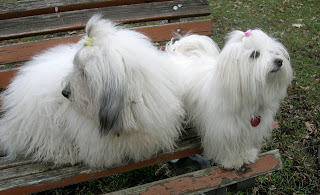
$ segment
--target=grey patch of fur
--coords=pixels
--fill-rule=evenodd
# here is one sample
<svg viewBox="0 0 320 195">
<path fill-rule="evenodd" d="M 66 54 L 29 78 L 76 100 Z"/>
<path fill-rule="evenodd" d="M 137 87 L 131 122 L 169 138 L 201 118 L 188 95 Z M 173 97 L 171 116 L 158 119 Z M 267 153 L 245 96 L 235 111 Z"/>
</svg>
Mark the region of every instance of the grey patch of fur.
<svg viewBox="0 0 320 195">
<path fill-rule="evenodd" d="M 101 107 L 99 112 L 100 124 L 100 129 L 102 134 L 106 135 L 109 133 L 116 135 L 120 135 L 123 128 L 122 115 L 122 111 L 124 107 L 124 102 L 125 90 L 123 86 L 114 78 L 111 78 L 106 81 Z"/>
</svg>

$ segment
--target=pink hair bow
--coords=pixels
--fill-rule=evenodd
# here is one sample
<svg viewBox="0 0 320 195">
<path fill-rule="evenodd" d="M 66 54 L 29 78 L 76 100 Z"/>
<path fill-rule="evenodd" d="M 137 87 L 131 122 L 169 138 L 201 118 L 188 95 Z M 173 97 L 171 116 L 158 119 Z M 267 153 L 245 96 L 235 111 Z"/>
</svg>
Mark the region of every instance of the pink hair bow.
<svg viewBox="0 0 320 195">
<path fill-rule="evenodd" d="M 251 30 L 250 29 L 248 30 L 245 32 L 244 32 L 246 37 L 249 37 L 250 33 L 251 35 Z"/>
</svg>

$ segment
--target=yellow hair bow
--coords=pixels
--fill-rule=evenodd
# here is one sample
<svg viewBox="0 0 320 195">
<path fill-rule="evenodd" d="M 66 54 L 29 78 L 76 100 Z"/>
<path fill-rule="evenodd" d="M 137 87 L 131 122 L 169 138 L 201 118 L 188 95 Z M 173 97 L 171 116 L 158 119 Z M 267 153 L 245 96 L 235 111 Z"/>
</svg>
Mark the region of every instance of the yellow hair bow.
<svg viewBox="0 0 320 195">
<path fill-rule="evenodd" d="M 89 37 L 87 37 L 84 42 L 84 44 L 83 42 L 84 46 L 93 46 L 93 43 L 94 39 Z"/>
</svg>

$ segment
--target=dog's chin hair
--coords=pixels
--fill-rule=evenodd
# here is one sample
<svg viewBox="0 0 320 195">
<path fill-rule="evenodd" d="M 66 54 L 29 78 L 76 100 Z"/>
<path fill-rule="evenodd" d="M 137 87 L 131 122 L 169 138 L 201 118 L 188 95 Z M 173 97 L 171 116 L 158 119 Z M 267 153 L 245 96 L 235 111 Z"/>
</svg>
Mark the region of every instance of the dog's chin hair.
<svg viewBox="0 0 320 195">
<path fill-rule="evenodd" d="M 223 167 L 229 169 L 233 168 L 238 169 L 244 164 L 253 162 L 257 160 L 258 148 L 270 135 L 274 118 L 281 101 L 285 98 L 287 88 L 292 79 L 292 70 L 289 59 L 289 55 L 283 45 L 267 35 L 260 30 L 253 30 L 248 38 L 245 36 L 244 32 L 236 31 L 229 34 L 227 43 L 221 52 L 216 46 L 216 44 L 204 36 L 196 35 L 184 37 L 174 43 L 169 43 L 166 50 L 170 57 L 178 63 L 182 64 L 181 71 L 184 76 L 184 81 L 185 93 L 184 100 L 188 113 L 188 117 L 196 128 L 201 136 L 205 155 Z M 275 59 L 279 59 L 283 60 L 282 67 L 276 72 L 271 72 L 275 63 Z M 261 120 L 258 126 L 254 127 L 250 124 L 250 120 L 259 116 Z M 259 55 L 253 54 L 254 51 L 259 51 Z M 189 46 L 191 42 L 193 47 Z"/>
<path fill-rule="evenodd" d="M 99 16 L 94 16 L 88 23 L 86 27 L 87 36 L 76 44 L 57 46 L 37 56 L 21 68 L 20 72 L 2 95 L 4 115 L 0 120 L 0 145 L 11 158 L 21 154 L 32 158 L 38 161 L 53 162 L 57 164 L 74 164 L 80 162 L 95 167 L 108 167 L 131 160 L 140 161 L 151 157 L 162 151 L 172 151 L 181 133 L 183 121 L 185 117 L 182 100 L 182 89 L 175 65 L 160 51 L 156 48 L 148 38 L 137 32 L 125 29 L 108 20 L 104 20 Z M 68 93 L 61 94 L 66 88 Z"/>
</svg>

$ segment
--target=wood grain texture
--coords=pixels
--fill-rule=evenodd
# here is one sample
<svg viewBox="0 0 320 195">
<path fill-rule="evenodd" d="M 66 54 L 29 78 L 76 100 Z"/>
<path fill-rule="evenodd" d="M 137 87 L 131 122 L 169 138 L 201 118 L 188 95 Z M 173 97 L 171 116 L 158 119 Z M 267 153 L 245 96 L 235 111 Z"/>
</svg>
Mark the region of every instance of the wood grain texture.
<svg viewBox="0 0 320 195">
<path fill-rule="evenodd" d="M 55 46 L 60 44 L 75 43 L 81 39 L 84 35 L 80 35 L 78 36 L 48 39 L 44 39 L 44 40 L 25 43 L 16 44 L 7 46 L 0 46 L 0 64 L 4 64 L 8 63 L 24 61 L 29 60 L 32 56 L 42 52 L 44 50 Z M 151 38 L 152 42 L 158 42 L 167 41 L 171 39 L 178 30 L 179 29 L 180 34 L 183 35 L 189 32 L 192 32 L 196 34 L 207 35 L 212 35 L 212 22 L 209 20 L 201 20 L 203 21 L 181 23 L 177 23 L 151 26 L 135 28 L 133 29 L 142 33 Z"/>
<path fill-rule="evenodd" d="M 81 10 L 66 12 L 41 15 L 20 18 L 16 18 L 4 20 L 0 20 L 0 40 L 12 38 L 42 34 L 83 28 L 90 17 L 97 13 L 103 14 L 106 18 L 120 22 L 128 23 L 157 20 L 164 20 L 185 17 L 209 15 L 210 11 L 207 0 L 177 0 L 175 1 L 170 1 L 149 3 L 128 5 Z M 182 6 L 175 10 L 173 7 L 181 4 Z"/>
<path fill-rule="evenodd" d="M 54 188 L 99 178 L 114 174 L 121 173 L 143 167 L 153 165 L 175 159 L 202 153 L 202 149 L 200 147 L 200 139 L 197 137 L 195 132 L 189 129 L 185 135 L 181 139 L 175 151 L 171 153 L 164 153 L 145 161 L 123 165 L 119 165 L 113 168 L 107 169 L 94 169 L 81 165 L 66 167 L 54 167 L 50 165 L 39 164 L 31 163 L 24 164 L 12 166 L 8 165 L 6 167 L 10 166 L 11 168 L 0 169 L 0 194 L 27 194 L 42 191 L 48 189 Z M 10 162 L 11 164 L 15 162 Z"/>
<path fill-rule="evenodd" d="M 8 63 L 25 61 L 31 59 L 32 56 L 36 55 L 49 48 L 62 44 L 75 43 L 81 39 L 83 35 L 78 36 L 50 39 L 45 40 L 5 46 L 0 47 L 0 64 L 4 64 Z M 134 30 L 142 33 L 151 38 L 151 40 L 155 42 L 168 41 L 173 37 L 175 32 L 179 29 L 180 34 L 183 35 L 189 32 L 192 32 L 196 34 L 207 35 L 212 35 L 212 22 L 209 20 L 202 20 L 202 21 L 171 24 L 150 26 L 146 27 L 134 28 Z M 5 88 L 10 82 L 12 78 L 17 72 L 17 70 L 3 70 L 0 73 L 0 88 Z"/>
<path fill-rule="evenodd" d="M 30 159 L 24 158 L 19 157 L 13 160 L 6 159 L 5 157 L 0 157 L 0 170 L 14 167 L 19 166 L 20 166 L 24 165 L 29 164 L 34 162 Z M 5 156 L 4 153 L 3 155 Z"/>
<path fill-rule="evenodd" d="M 10 83 L 12 79 L 16 74 L 19 71 L 16 69 L 8 69 L 10 70 L 6 70 L 2 72 L 0 72 L 0 88 L 4 88 L 8 86 Z M 1 105 L 1 101 L 0 103 Z"/>
<path fill-rule="evenodd" d="M 180 194 L 199 194 L 219 188 L 228 186 L 235 183 L 245 181 L 245 180 L 269 173 L 270 172 L 282 169 L 282 163 L 279 152 L 278 150 L 273 150 L 259 155 L 259 159 L 255 163 L 244 165 L 242 169 L 238 171 L 234 170 L 227 170 L 217 167 L 212 167 L 178 176 L 155 182 L 119 191 L 108 194 L 111 195 L 129 195 L 133 194 L 150 195 L 159 194 L 163 195 Z"/>
<path fill-rule="evenodd" d="M 29 0 L 27 1 L 16 1 L 4 3 L 0 4 L 0 20 L 22 17 L 38 15 L 45 14 L 56 13 L 70 11 L 105 7 L 134 4 L 143 3 L 157 2 L 164 1 L 173 1 L 171 0 L 67 0 L 69 1 L 61 0 L 52 0 L 48 1 L 38 0 Z"/>
</svg>

